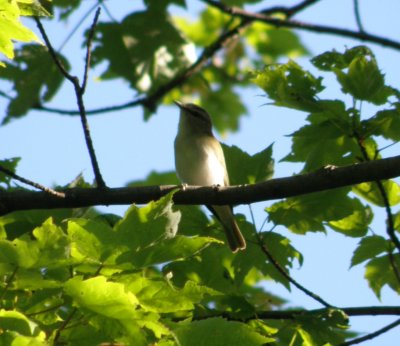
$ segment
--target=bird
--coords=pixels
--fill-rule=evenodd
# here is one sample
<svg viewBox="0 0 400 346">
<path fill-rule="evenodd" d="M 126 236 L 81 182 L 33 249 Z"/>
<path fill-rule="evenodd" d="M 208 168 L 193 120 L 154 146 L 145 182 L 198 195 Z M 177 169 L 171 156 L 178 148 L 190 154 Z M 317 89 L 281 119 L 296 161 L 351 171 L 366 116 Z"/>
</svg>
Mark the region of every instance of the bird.
<svg viewBox="0 0 400 346">
<path fill-rule="evenodd" d="M 211 118 L 207 111 L 199 106 L 192 103 L 183 103 L 179 101 L 173 101 L 180 109 L 180 113 L 178 131 L 174 142 L 175 160 L 175 166 L 178 177 L 183 184 L 205 186 L 229 186 L 229 179 L 226 167 L 225 159 L 221 144 L 213 135 Z M 238 251 L 246 249 L 246 242 L 235 220 L 232 206 L 228 205 L 207 205 L 207 207 L 219 221 L 224 229 L 227 241 L 230 248 L 234 253 Z"/>
</svg>

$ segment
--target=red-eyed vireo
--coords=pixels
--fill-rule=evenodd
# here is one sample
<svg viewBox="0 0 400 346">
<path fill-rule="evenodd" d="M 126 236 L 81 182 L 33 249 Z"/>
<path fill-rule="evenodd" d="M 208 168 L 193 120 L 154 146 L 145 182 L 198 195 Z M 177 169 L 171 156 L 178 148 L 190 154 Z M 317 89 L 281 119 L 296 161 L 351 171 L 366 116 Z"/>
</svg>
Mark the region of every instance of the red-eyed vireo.
<svg viewBox="0 0 400 346">
<path fill-rule="evenodd" d="M 216 185 L 223 186 L 229 186 L 229 180 L 225 162 L 224 154 L 220 143 L 214 136 L 212 132 L 212 125 L 210 116 L 204 109 L 194 104 L 186 104 L 176 101 L 175 102 L 180 109 L 180 117 L 178 131 L 174 144 L 175 148 L 175 163 L 177 174 L 182 182 L 189 185 L 210 186 Z M 232 251 L 235 252 L 246 248 L 246 243 L 234 218 L 231 206 L 223 206 L 209 205 L 207 206 L 221 223 L 225 232 L 228 243 Z"/>
</svg>

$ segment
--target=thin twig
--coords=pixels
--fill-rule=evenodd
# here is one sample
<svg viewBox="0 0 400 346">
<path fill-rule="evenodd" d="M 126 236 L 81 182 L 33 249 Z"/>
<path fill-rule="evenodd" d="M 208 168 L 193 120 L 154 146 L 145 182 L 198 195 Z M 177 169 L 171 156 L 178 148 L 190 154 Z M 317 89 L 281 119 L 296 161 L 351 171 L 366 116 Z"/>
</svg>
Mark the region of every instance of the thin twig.
<svg viewBox="0 0 400 346">
<path fill-rule="evenodd" d="M 283 267 L 277 261 L 271 253 L 266 243 L 262 239 L 259 233 L 255 232 L 259 244 L 261 249 L 268 259 L 281 274 L 283 276 L 291 283 L 300 290 L 308 296 L 315 300 L 324 306 L 328 308 L 335 307 L 330 304 L 319 296 L 313 292 L 309 290 L 299 283 L 289 275 Z"/>
<path fill-rule="evenodd" d="M 400 325 L 400 319 L 399 319 L 391 323 L 384 327 L 374 332 L 368 334 L 362 337 L 357 338 L 340 344 L 336 346 L 349 346 L 357 344 L 370 340 L 379 336 L 396 327 Z"/>
<path fill-rule="evenodd" d="M 304 0 L 295 5 L 290 7 L 284 6 L 274 6 L 261 11 L 260 13 L 264 14 L 265 15 L 273 14 L 282 13 L 288 18 L 292 17 L 296 14 L 311 6 L 320 1 L 321 0 Z M 211 6 L 218 7 L 222 4 L 218 1 L 212 0 L 201 0 L 205 3 Z"/>
<path fill-rule="evenodd" d="M 206 2 L 226 13 L 233 15 L 252 21 L 259 21 L 273 25 L 277 27 L 285 27 L 318 33 L 333 34 L 339 36 L 351 38 L 363 41 L 375 43 L 380 45 L 398 50 L 400 50 L 400 42 L 392 40 L 388 38 L 347 29 L 323 25 L 314 24 L 288 19 L 281 19 L 264 14 L 263 11 L 257 13 L 249 12 L 237 7 L 231 7 L 219 2 L 208 0 Z"/>
<path fill-rule="evenodd" d="M 82 24 L 87 18 L 96 8 L 98 5 L 98 3 L 95 3 L 82 17 L 77 23 L 74 28 L 70 31 L 68 35 L 64 40 L 58 49 L 58 52 L 60 52 L 77 31 Z"/>
<path fill-rule="evenodd" d="M 70 75 L 58 57 L 56 52 L 51 44 L 49 39 L 39 18 L 35 16 L 34 19 L 39 30 L 40 31 L 43 38 L 51 56 L 56 65 L 64 77 L 74 84 L 75 82 L 76 77 Z"/>
<path fill-rule="evenodd" d="M 287 19 L 281 19 L 269 16 L 271 14 L 281 12 L 285 14 L 289 18 L 300 11 L 315 3 L 319 0 L 306 0 L 292 7 L 274 7 L 264 10 L 259 13 L 251 13 L 235 7 L 230 7 L 225 5 L 220 2 L 208 0 L 202 0 L 210 5 L 219 8 L 220 10 L 243 18 L 243 22 L 236 27 L 223 34 L 213 43 L 209 46 L 205 48 L 199 58 L 183 72 L 165 84 L 159 87 L 154 93 L 144 97 L 117 105 L 99 108 L 86 111 L 86 114 L 101 114 L 144 105 L 150 109 L 154 110 L 158 101 L 175 87 L 179 86 L 202 68 L 209 59 L 232 37 L 236 35 L 244 28 L 256 20 L 265 22 L 278 27 L 287 27 L 311 32 L 331 34 L 346 37 L 357 39 L 362 41 L 375 43 L 398 50 L 400 50 L 400 42 L 375 35 L 350 30 L 327 26 L 311 24 Z M 80 113 L 75 110 L 69 110 L 47 107 L 39 105 L 33 108 L 37 110 L 64 115 L 79 115 Z"/>
<path fill-rule="evenodd" d="M 89 125 L 87 120 L 85 107 L 83 99 L 84 92 L 85 90 L 81 88 L 78 77 L 70 75 L 60 61 L 43 27 L 39 18 L 38 17 L 34 17 L 37 24 L 39 30 L 45 42 L 51 56 L 61 72 L 64 76 L 67 79 L 73 84 L 77 101 L 80 116 L 85 139 L 95 177 L 96 183 L 98 188 L 105 188 L 106 185 L 101 174 L 90 133 Z M 98 19 L 99 14 L 99 10 L 96 11 L 95 19 L 90 30 L 94 30 Z M 85 70 L 85 76 L 88 72 Z M 88 65 L 85 67 L 88 68 Z"/>
<path fill-rule="evenodd" d="M 0 90 L 0 96 L 1 96 L 9 100 L 12 100 L 13 98 L 5 92 Z"/>
<path fill-rule="evenodd" d="M 73 308 L 71 312 L 64 321 L 61 325 L 57 330 L 55 334 L 53 342 L 54 342 L 54 345 L 56 345 L 58 340 L 60 337 L 62 331 L 66 329 L 67 326 L 70 322 L 77 311 L 77 308 Z"/>
<path fill-rule="evenodd" d="M 391 240 L 394 244 L 398 252 L 400 253 L 400 242 L 395 232 L 394 222 L 394 218 L 387 193 L 385 189 L 381 180 L 375 180 L 375 184 L 376 183 L 384 204 L 387 216 L 387 233 Z M 355 130 L 354 135 L 356 139 L 361 152 L 365 161 L 369 162 L 371 160 L 363 144 L 363 140 L 359 134 Z M 400 283 L 400 279 L 399 270 L 397 267 L 395 262 L 393 262 L 393 269 L 399 283 Z"/>
<path fill-rule="evenodd" d="M 92 25 L 89 31 L 88 36 L 85 63 L 84 74 L 83 81 L 81 87 L 81 92 L 84 93 L 86 88 L 88 76 L 88 71 L 90 66 L 91 56 L 91 51 L 94 34 L 95 30 L 99 17 L 101 11 L 101 7 L 98 7 L 96 11 L 95 16 L 93 20 Z"/>
<path fill-rule="evenodd" d="M 354 0 L 354 12 L 357 25 L 358 26 L 359 32 L 364 33 L 366 33 L 365 32 L 364 28 L 362 24 L 361 17 L 359 9 L 359 4 L 358 0 Z"/>
<path fill-rule="evenodd" d="M 60 192 L 47 187 L 35 182 L 20 176 L 16 174 L 10 170 L 0 165 L 0 171 L 16 180 L 17 180 L 25 184 L 29 185 L 56 197 L 65 198 L 65 194 L 64 192 Z"/>
</svg>

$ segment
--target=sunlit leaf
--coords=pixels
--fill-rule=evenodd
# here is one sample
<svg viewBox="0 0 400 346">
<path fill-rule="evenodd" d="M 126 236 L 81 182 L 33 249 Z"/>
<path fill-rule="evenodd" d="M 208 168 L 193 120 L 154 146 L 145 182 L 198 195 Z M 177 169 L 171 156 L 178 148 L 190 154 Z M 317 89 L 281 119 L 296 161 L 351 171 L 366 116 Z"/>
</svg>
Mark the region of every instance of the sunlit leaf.
<svg viewBox="0 0 400 346">
<path fill-rule="evenodd" d="M 273 101 L 276 106 L 287 107 L 309 112 L 318 111 L 319 109 L 316 95 L 324 89 L 321 82 L 321 78 L 314 77 L 311 73 L 304 70 L 298 64 L 293 61 L 289 61 L 288 63 L 280 65 L 270 65 L 263 71 L 256 72 L 252 80 L 257 85 L 264 90 Z"/>
<path fill-rule="evenodd" d="M 126 292 L 122 284 L 108 281 L 105 277 L 99 276 L 85 280 L 81 277 L 74 277 L 65 283 L 65 293 L 74 299 L 75 303 L 80 306 L 102 315 L 116 319 L 128 319 L 134 317 L 134 310 L 138 303 L 137 299 L 131 292 Z"/>
<path fill-rule="evenodd" d="M 165 196 L 157 201 L 148 203 L 145 207 L 140 208 L 134 205 L 131 206 L 120 221 L 114 227 L 119 243 L 124 245 L 134 252 L 142 250 L 157 243 L 161 243 L 166 239 L 172 238 L 176 235 L 180 218 L 180 212 L 173 211 L 173 207 L 172 199 L 173 193 Z"/>
<path fill-rule="evenodd" d="M 382 192 L 375 182 L 366 182 L 357 185 L 353 187 L 353 191 L 368 201 L 378 206 L 385 207 L 384 197 L 382 196 Z M 400 201 L 400 186 L 395 182 L 391 180 L 381 181 L 385 193 L 390 205 L 397 205 Z"/>
<path fill-rule="evenodd" d="M 355 198 L 351 200 L 353 201 L 353 206 L 351 207 L 353 210 L 352 214 L 340 220 L 334 221 L 329 221 L 329 226 L 336 231 L 344 234 L 348 236 L 356 237 L 360 237 L 366 234 L 368 230 L 369 225 L 372 221 L 373 215 L 372 209 L 368 206 L 363 206 L 359 199 Z"/>
<path fill-rule="evenodd" d="M 16 1 L 0 0 L 0 10 L 1 14 L 0 19 L 0 53 L 4 54 L 7 58 L 12 59 L 14 58 L 14 46 L 13 42 L 17 40 L 18 41 L 27 42 L 34 41 L 39 42 L 39 40 L 33 31 L 24 26 L 20 21 L 20 15 L 24 15 L 25 10 L 21 12 L 20 3 Z M 0 62 L 0 66 L 4 66 L 4 64 Z M 29 4 L 28 7 L 33 8 Z"/>
</svg>

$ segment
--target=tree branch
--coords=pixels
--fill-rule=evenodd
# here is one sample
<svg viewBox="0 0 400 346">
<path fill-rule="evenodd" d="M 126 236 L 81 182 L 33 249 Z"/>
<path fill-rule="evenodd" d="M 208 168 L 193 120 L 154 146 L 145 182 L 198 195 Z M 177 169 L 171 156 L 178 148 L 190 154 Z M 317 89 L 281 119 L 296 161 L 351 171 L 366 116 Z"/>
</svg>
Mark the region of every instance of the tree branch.
<svg viewBox="0 0 400 346">
<path fill-rule="evenodd" d="M 174 203 L 179 204 L 193 205 L 200 204 L 231 205 L 244 204 L 284 198 L 352 185 L 365 182 L 388 179 L 400 176 L 400 156 L 361 163 L 342 167 L 324 168 L 314 172 L 295 176 L 274 179 L 251 185 L 241 185 L 226 187 L 221 187 L 217 190 L 213 187 L 188 186 L 183 190 L 177 191 L 174 197 Z M 0 191 L 0 215 L 19 210 L 66 208 L 75 208 L 99 205 L 127 205 L 132 203 L 141 204 L 158 199 L 170 192 L 180 188 L 175 185 L 165 185 L 163 186 L 147 186 L 128 188 L 112 188 L 104 190 L 78 188 L 62 190 L 65 194 L 64 198 L 55 197 L 43 192 L 23 191 Z"/>
<path fill-rule="evenodd" d="M 43 191 L 49 194 L 60 198 L 64 198 L 65 194 L 62 192 L 55 191 L 55 190 L 42 185 L 38 183 L 25 178 L 20 176 L 16 174 L 12 171 L 0 165 L 0 171 L 14 179 L 28 185 Z"/>
<path fill-rule="evenodd" d="M 370 333 L 366 335 L 349 341 L 338 345 L 336 346 L 348 346 L 358 344 L 372 339 L 379 336 L 396 327 L 400 325 L 400 319 L 397 319 L 397 320 L 378 330 L 374 332 Z"/>
<path fill-rule="evenodd" d="M 258 243 L 262 251 L 273 265 L 283 277 L 287 279 L 294 286 L 305 294 L 318 302 L 322 305 L 326 307 L 333 307 L 332 305 L 315 293 L 305 287 L 289 275 L 289 274 L 280 264 L 274 257 L 270 251 L 268 247 L 267 242 L 263 240 L 259 233 L 255 229 L 255 235 L 258 241 Z"/>
<path fill-rule="evenodd" d="M 365 33 L 365 31 L 362 23 L 361 18 L 359 7 L 359 3 L 358 0 L 353 0 L 354 11 L 356 22 L 360 33 Z"/>
<path fill-rule="evenodd" d="M 395 49 L 400 51 L 400 42 L 395 41 L 388 38 L 347 29 L 329 26 L 307 23 L 289 19 L 281 19 L 267 15 L 263 11 L 256 13 L 249 12 L 237 7 L 231 7 L 216 1 L 207 0 L 208 3 L 226 13 L 245 19 L 253 21 L 259 21 L 279 27 L 284 27 L 319 33 L 331 34 L 377 44 Z"/>
<path fill-rule="evenodd" d="M 68 72 L 62 64 L 55 51 L 39 18 L 38 17 L 34 17 L 38 28 L 43 38 L 51 56 L 58 68 L 65 78 L 71 82 L 74 88 L 83 130 L 85 139 L 96 181 L 97 187 L 105 189 L 106 185 L 101 174 L 90 133 L 89 125 L 87 120 L 85 107 L 83 99 L 83 96 L 85 92 L 86 82 L 88 72 L 87 70 L 89 67 L 90 53 L 87 52 L 84 75 L 82 86 L 80 86 L 79 79 Z M 94 31 L 100 12 L 100 8 L 98 8 L 92 25 L 90 31 Z M 89 50 L 91 45 L 91 38 L 93 37 L 93 33 L 89 34 L 89 38 L 87 50 Z"/>
<path fill-rule="evenodd" d="M 219 312 L 201 317 L 203 319 L 213 317 L 223 317 L 229 320 L 248 321 L 255 319 L 271 320 L 280 319 L 294 319 L 298 316 L 311 315 L 319 315 L 327 312 L 333 309 L 328 307 L 326 308 L 310 310 L 301 309 L 269 311 L 260 311 L 255 313 L 255 315 L 244 318 L 234 316 L 228 312 L 224 313 Z M 352 317 L 371 316 L 396 316 L 400 315 L 400 306 L 368 306 L 364 307 L 353 307 L 333 308 L 342 311 L 348 316 Z"/>
</svg>

